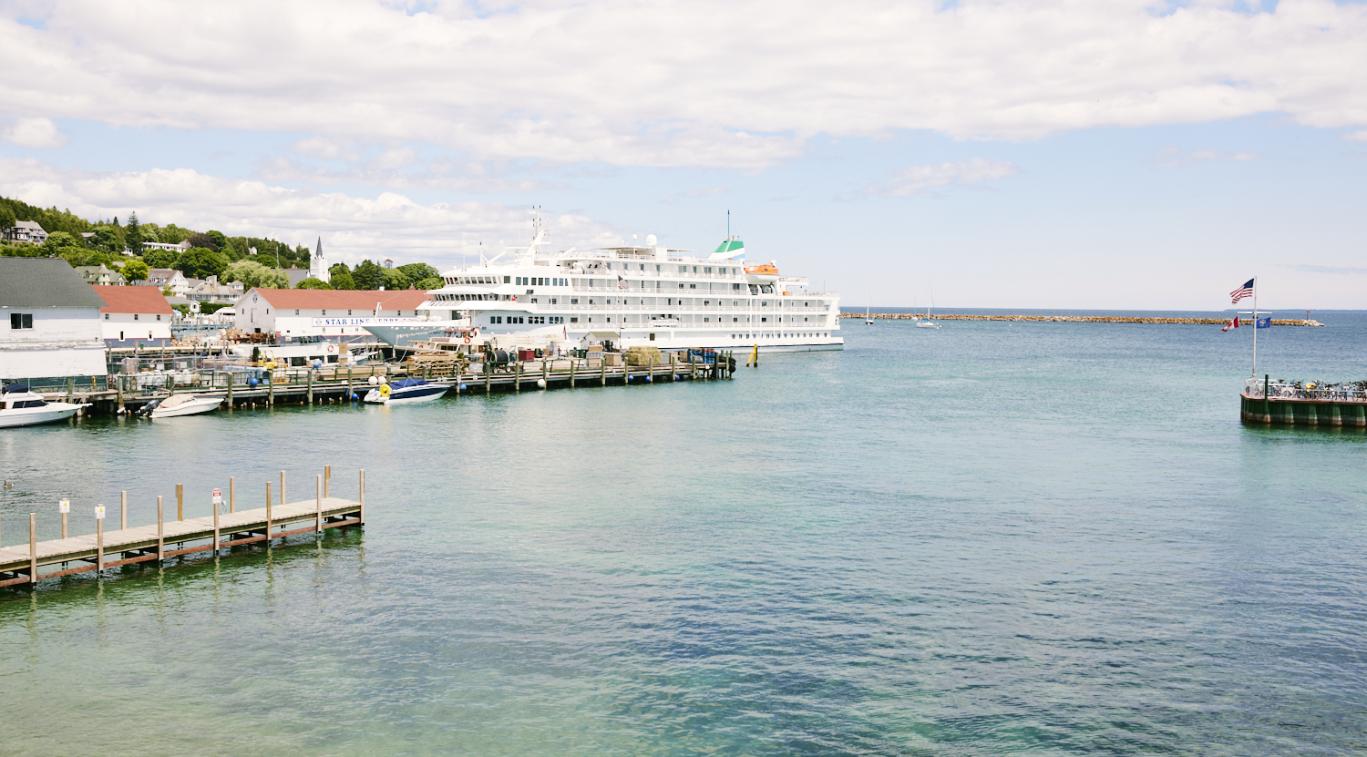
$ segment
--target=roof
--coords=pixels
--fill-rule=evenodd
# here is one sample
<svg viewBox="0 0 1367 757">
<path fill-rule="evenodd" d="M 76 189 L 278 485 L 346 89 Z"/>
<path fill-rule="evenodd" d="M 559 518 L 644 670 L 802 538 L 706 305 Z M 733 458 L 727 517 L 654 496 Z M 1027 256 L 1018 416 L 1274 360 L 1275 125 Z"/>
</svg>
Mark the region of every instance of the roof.
<svg viewBox="0 0 1367 757">
<path fill-rule="evenodd" d="M 148 279 L 154 279 L 169 280 L 173 278 L 177 275 L 181 275 L 179 270 L 172 268 L 149 268 Z"/>
<path fill-rule="evenodd" d="M 92 285 L 92 289 L 97 293 L 105 305 L 99 309 L 101 313 L 152 313 L 169 315 L 173 312 L 165 297 L 154 287 L 104 286 Z"/>
<path fill-rule="evenodd" d="M 102 301 L 90 288 L 81 275 L 64 260 L 59 258 L 38 258 L 0 257 L 0 307 L 38 308 L 49 307 L 101 307 Z"/>
<path fill-rule="evenodd" d="M 309 277 L 310 270 L 306 268 L 286 268 L 279 270 L 286 275 L 288 282 L 291 287 L 297 286 L 300 282 Z"/>
<path fill-rule="evenodd" d="M 34 221 L 26 221 L 22 220 L 15 223 L 15 228 L 20 228 L 32 230 L 43 231 L 41 225 Z"/>
<path fill-rule="evenodd" d="M 381 310 L 414 310 L 428 298 L 427 292 L 422 290 L 331 290 L 259 288 L 252 290 L 278 309 L 345 309 L 373 311 L 379 302 Z"/>
</svg>

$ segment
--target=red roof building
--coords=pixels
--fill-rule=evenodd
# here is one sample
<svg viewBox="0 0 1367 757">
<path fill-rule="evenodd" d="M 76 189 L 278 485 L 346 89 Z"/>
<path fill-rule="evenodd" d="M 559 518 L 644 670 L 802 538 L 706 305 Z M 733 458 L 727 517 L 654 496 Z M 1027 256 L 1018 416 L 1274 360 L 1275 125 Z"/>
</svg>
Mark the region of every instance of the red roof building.
<svg viewBox="0 0 1367 757">
<path fill-rule="evenodd" d="M 170 326 L 173 319 L 173 310 L 157 287 L 147 286 L 115 286 L 94 285 L 90 287 L 104 303 L 99 312 L 103 338 L 109 346 L 158 346 L 169 343 L 172 338 Z"/>
<path fill-rule="evenodd" d="M 234 327 L 242 332 L 276 334 L 283 338 L 311 336 L 334 338 L 371 336 L 365 329 L 365 325 L 382 325 L 415 318 L 422 303 L 428 299 L 428 292 L 421 290 L 329 290 L 256 288 L 244 293 L 235 304 Z"/>
<path fill-rule="evenodd" d="M 143 286 L 115 286 L 93 285 L 92 288 L 104 303 L 100 310 L 101 314 L 133 314 L 162 314 L 168 321 L 173 311 L 158 288 Z"/>
</svg>

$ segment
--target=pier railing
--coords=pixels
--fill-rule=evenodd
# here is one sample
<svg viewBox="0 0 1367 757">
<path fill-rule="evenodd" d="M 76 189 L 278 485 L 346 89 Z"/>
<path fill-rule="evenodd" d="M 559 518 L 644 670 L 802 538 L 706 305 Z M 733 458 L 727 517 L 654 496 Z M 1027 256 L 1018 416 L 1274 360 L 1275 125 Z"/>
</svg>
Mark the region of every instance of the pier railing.
<svg viewBox="0 0 1367 757">
<path fill-rule="evenodd" d="M 1269 381 L 1249 379 L 1245 387 L 1245 396 L 1255 399 L 1281 399 L 1332 402 L 1360 402 L 1367 403 L 1367 381 L 1332 384 L 1323 384 L 1316 382 Z"/>
</svg>

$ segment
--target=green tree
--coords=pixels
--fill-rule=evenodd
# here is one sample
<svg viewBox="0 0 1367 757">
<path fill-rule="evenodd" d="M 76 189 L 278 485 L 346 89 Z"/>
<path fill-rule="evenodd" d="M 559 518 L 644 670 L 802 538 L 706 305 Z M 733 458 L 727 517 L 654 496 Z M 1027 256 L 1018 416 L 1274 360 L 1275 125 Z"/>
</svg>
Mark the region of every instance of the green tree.
<svg viewBox="0 0 1367 757">
<path fill-rule="evenodd" d="M 167 224 L 159 229 L 158 233 L 159 241 L 164 243 L 177 244 L 188 239 L 193 232 L 173 224 Z"/>
<path fill-rule="evenodd" d="M 439 276 L 429 276 L 414 283 L 414 288 L 426 291 L 431 291 L 442 288 L 444 284 L 444 280 Z"/>
<path fill-rule="evenodd" d="M 389 290 L 400 290 L 410 288 L 411 282 L 408 277 L 402 272 L 396 269 L 387 268 L 382 270 L 384 287 Z"/>
<path fill-rule="evenodd" d="M 245 288 L 289 288 L 287 275 L 276 269 L 265 266 L 253 260 L 239 260 L 230 264 L 222 271 L 221 280 L 225 282 L 241 282 Z"/>
<path fill-rule="evenodd" d="M 145 263 L 152 268 L 176 268 L 179 257 L 178 253 L 169 250 L 153 249 L 145 252 L 142 257 Z"/>
<path fill-rule="evenodd" d="M 8 205 L 0 205 L 0 237 L 16 226 L 17 220 L 15 213 Z"/>
<path fill-rule="evenodd" d="M 372 260 L 364 260 L 353 269 L 352 276 L 355 283 L 355 288 L 365 290 L 375 290 L 384 285 L 385 281 L 383 268 Z"/>
<path fill-rule="evenodd" d="M 180 256 L 175 266 L 188 277 L 203 278 L 211 275 L 218 276 L 225 270 L 229 263 L 227 256 L 214 250 L 200 247 L 192 247 Z"/>
<path fill-rule="evenodd" d="M 221 232 L 214 230 L 201 233 L 192 233 L 188 238 L 192 246 L 197 247 L 203 247 L 215 251 L 221 251 L 224 247 L 226 243 L 226 237 Z"/>
<path fill-rule="evenodd" d="M 140 225 L 135 211 L 130 213 L 125 232 L 125 241 L 128 249 L 136 255 L 140 255 L 143 250 L 143 237 Z"/>
<path fill-rule="evenodd" d="M 95 227 L 91 246 L 96 249 L 116 254 L 122 252 L 125 248 L 125 232 L 121 227 L 109 225 Z"/>
<path fill-rule="evenodd" d="M 115 262 L 117 256 L 106 251 L 79 247 L 64 247 L 57 252 L 57 256 L 63 258 L 73 267 L 104 265 L 109 265 Z"/>
<path fill-rule="evenodd" d="M 352 274 L 346 263 L 338 263 L 330 266 L 329 271 L 330 286 L 334 289 L 341 290 L 353 290 L 357 288 Z"/>
<path fill-rule="evenodd" d="M 418 262 L 397 266 L 396 270 L 402 272 L 410 282 L 417 282 L 430 277 L 439 277 L 440 275 L 436 268 L 426 263 Z"/>
<path fill-rule="evenodd" d="M 141 259 L 134 258 L 126 261 L 121 270 L 122 275 L 127 279 L 130 284 L 136 281 L 142 281 L 146 280 L 149 274 L 149 266 Z M 133 222 L 130 218 L 130 227 Z"/>
<path fill-rule="evenodd" d="M 77 238 L 68 232 L 61 231 L 57 231 L 49 234 L 43 246 L 48 256 L 58 256 L 63 249 L 76 247 L 80 246 Z"/>
<path fill-rule="evenodd" d="M 301 289 L 330 290 L 334 288 L 329 283 L 325 282 L 320 279 L 312 277 L 308 277 L 300 281 L 296 288 Z"/>
</svg>

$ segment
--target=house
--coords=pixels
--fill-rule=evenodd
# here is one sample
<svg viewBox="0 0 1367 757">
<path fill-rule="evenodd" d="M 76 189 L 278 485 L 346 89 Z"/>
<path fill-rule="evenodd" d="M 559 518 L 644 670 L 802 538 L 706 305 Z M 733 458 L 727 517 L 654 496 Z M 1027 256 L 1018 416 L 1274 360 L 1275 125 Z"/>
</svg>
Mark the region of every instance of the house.
<svg viewBox="0 0 1367 757">
<path fill-rule="evenodd" d="M 61 259 L 0 257 L 0 381 L 22 380 L 36 387 L 64 387 L 69 377 L 88 387 L 91 377 L 106 377 L 105 345 L 101 337 L 100 311 L 103 301 L 71 266 Z"/>
<path fill-rule="evenodd" d="M 293 268 L 280 269 L 287 277 L 290 288 L 296 287 L 303 280 L 310 277 L 311 269 Z"/>
<path fill-rule="evenodd" d="M 363 326 L 375 324 L 378 319 L 415 318 L 420 305 L 427 299 L 427 293 L 421 290 L 325 290 L 253 288 L 236 301 L 234 327 L 242 332 L 276 334 L 282 337 L 306 337 L 319 336 L 333 338 L 356 336 L 370 336 Z"/>
<path fill-rule="evenodd" d="M 144 241 L 142 244 L 144 251 L 151 250 L 161 250 L 175 252 L 183 252 L 191 247 L 190 242 L 186 240 L 178 243 L 168 243 Z"/>
<path fill-rule="evenodd" d="M 205 280 L 187 279 L 188 286 L 185 296 L 188 300 L 201 303 L 232 304 L 245 292 L 242 282 L 220 283 L 217 276 L 208 276 Z"/>
<path fill-rule="evenodd" d="M 91 287 L 104 303 L 99 312 L 102 336 L 106 344 L 111 347 L 144 346 L 162 346 L 170 343 L 173 310 L 158 289 L 152 287 L 95 286 Z"/>
<path fill-rule="evenodd" d="M 126 280 L 119 272 L 111 270 L 103 264 L 96 266 L 79 266 L 75 268 L 88 284 L 106 286 L 126 284 Z"/>
<path fill-rule="evenodd" d="M 151 268 L 144 283 L 149 286 L 154 286 L 159 289 L 170 288 L 173 294 L 181 296 L 185 295 L 189 288 L 188 280 L 181 271 L 171 268 Z"/>
<path fill-rule="evenodd" d="M 36 221 L 24 221 L 20 220 L 5 235 L 6 241 L 21 243 L 44 244 L 49 234 Z"/>
</svg>

